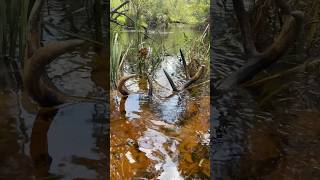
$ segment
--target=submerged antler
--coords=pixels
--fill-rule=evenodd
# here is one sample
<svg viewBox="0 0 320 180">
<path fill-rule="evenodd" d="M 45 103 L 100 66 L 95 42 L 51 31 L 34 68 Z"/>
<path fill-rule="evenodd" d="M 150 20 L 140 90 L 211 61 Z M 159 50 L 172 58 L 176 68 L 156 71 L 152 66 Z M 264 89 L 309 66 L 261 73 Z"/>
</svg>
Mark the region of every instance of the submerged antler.
<svg viewBox="0 0 320 180">
<path fill-rule="evenodd" d="M 286 20 L 279 34 L 272 44 L 263 52 L 257 52 L 253 37 L 252 36 L 251 26 L 249 22 L 248 12 L 245 9 L 243 0 L 233 0 L 234 9 L 238 19 L 239 24 L 243 38 L 243 44 L 245 52 L 248 57 L 248 63 L 232 74 L 223 81 L 218 87 L 220 89 L 229 89 L 235 86 L 243 83 L 253 78 L 254 76 L 274 63 L 285 53 L 292 43 L 296 41 L 303 27 L 303 13 L 299 11 L 292 11 L 288 3 L 284 0 L 273 0 L 278 8 L 281 10 L 284 15 L 289 16 Z"/>
<path fill-rule="evenodd" d="M 120 78 L 119 82 L 118 80 L 117 88 L 120 93 L 124 96 L 128 96 L 130 93 L 128 89 L 127 89 L 125 85 L 126 81 L 127 81 L 132 78 L 139 76 L 134 74 L 135 75 L 131 75 Z M 149 86 L 148 91 L 148 96 L 152 96 L 153 94 L 153 85 L 151 80 L 149 76 L 147 75 L 146 75 Z"/>
<path fill-rule="evenodd" d="M 82 45 L 87 41 L 81 40 L 71 40 L 49 43 L 40 48 L 41 30 L 40 32 L 41 11 L 42 7 L 44 3 L 44 0 L 36 0 L 33 5 L 28 21 L 27 43 L 26 52 L 26 60 L 24 64 L 23 74 L 23 78 L 24 86 L 26 90 L 33 100 L 37 102 L 41 106 L 46 106 L 44 107 L 60 105 L 73 99 L 71 96 L 67 96 L 62 92 L 58 90 L 48 78 L 48 76 L 45 71 L 45 66 L 49 64 L 56 58 L 61 55 L 65 53 L 73 50 L 77 47 Z"/>
<path fill-rule="evenodd" d="M 177 88 L 169 74 L 163 69 L 164 72 L 171 86 L 173 91 L 176 92 L 181 91 L 185 89 L 195 82 L 200 79 L 200 78 L 204 72 L 205 71 L 205 67 L 203 64 L 198 70 L 196 74 L 192 77 L 184 84 L 182 85 L 180 89 Z"/>
<path fill-rule="evenodd" d="M 139 75 L 129 75 L 131 76 L 127 76 L 120 78 L 120 79 L 118 83 L 117 88 L 120 93 L 125 96 L 128 96 L 130 93 L 128 89 L 126 88 L 125 83 L 126 81 Z"/>
<path fill-rule="evenodd" d="M 35 51 L 32 57 L 27 60 L 24 67 L 24 77 L 23 75 L 24 82 L 24 86 L 29 95 L 41 106 L 53 106 L 61 104 L 67 102 L 68 100 L 67 96 L 63 93 L 59 91 L 56 87 L 45 78 L 45 66 L 52 62 L 56 58 L 61 55 L 85 43 L 85 41 L 81 40 L 69 40 L 66 41 L 50 43 L 42 47 Z"/>
</svg>

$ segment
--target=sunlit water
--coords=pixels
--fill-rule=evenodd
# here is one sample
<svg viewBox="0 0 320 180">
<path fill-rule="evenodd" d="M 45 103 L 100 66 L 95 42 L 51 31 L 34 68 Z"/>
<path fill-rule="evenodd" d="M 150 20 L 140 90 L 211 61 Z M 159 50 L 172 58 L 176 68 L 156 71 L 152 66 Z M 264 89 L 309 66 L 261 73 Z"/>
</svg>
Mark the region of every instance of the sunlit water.
<svg viewBox="0 0 320 180">
<path fill-rule="evenodd" d="M 171 179 L 209 179 L 210 175 L 209 154 L 209 97 L 208 84 L 193 89 L 180 92 L 173 95 L 170 85 L 164 74 L 163 68 L 171 75 L 174 82 L 179 87 L 186 82 L 185 77 L 179 55 L 179 48 L 184 49 L 186 42 L 186 38 L 193 38 L 201 33 L 190 28 L 178 27 L 173 27 L 170 29 L 151 32 L 151 37 L 157 40 L 158 43 L 162 42 L 166 48 L 168 55 L 164 56 L 162 61 L 153 78 L 153 85 L 154 92 L 152 97 L 148 97 L 147 92 L 148 85 L 145 80 L 137 78 L 129 80 L 126 84 L 128 88 L 132 93 L 125 99 L 116 90 L 112 91 L 111 100 L 111 122 L 110 126 L 111 142 L 111 179 L 158 179 L 164 180 Z M 126 31 L 121 34 L 124 41 L 128 43 L 138 37 L 136 31 Z M 130 63 L 131 57 L 128 57 L 124 66 L 125 71 L 124 74 L 132 74 L 130 68 L 134 63 Z"/>
</svg>

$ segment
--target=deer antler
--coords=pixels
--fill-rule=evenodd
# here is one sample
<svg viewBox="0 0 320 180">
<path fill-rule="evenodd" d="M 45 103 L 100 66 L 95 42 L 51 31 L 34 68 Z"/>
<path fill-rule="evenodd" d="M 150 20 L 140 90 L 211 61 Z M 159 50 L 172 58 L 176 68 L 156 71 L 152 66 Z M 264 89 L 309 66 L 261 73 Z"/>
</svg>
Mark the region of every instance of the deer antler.
<svg viewBox="0 0 320 180">
<path fill-rule="evenodd" d="M 200 78 L 204 72 L 205 68 L 205 67 L 203 64 L 198 70 L 196 74 L 189 80 L 184 84 L 182 85 L 180 89 L 177 88 L 169 74 L 163 69 L 164 72 L 174 92 L 182 91 L 183 90 L 188 87 L 199 79 L 200 79 Z"/>
<path fill-rule="evenodd" d="M 119 82 L 118 83 L 117 88 L 120 93 L 125 96 L 128 96 L 130 93 L 128 89 L 126 88 L 125 83 L 126 81 L 139 75 L 134 75 L 136 74 L 128 76 L 127 76 L 120 78 Z"/>
<path fill-rule="evenodd" d="M 120 93 L 124 96 L 128 96 L 130 93 L 128 89 L 126 88 L 125 83 L 127 81 L 132 78 L 139 76 L 140 75 L 133 74 L 135 75 L 132 75 L 121 77 L 119 81 L 118 82 L 117 88 Z M 153 94 L 153 85 L 151 80 L 149 76 L 147 75 L 146 75 L 149 86 L 148 92 L 148 96 L 152 96 Z"/>
<path fill-rule="evenodd" d="M 287 18 L 278 36 L 273 43 L 263 52 L 257 52 L 252 35 L 251 28 L 249 21 L 248 13 L 245 9 L 243 0 L 233 0 L 234 9 L 238 19 L 241 31 L 243 38 L 243 44 L 245 52 L 248 56 L 248 63 L 243 66 L 237 71 L 232 74 L 223 81 L 217 88 L 226 90 L 232 88 L 233 86 L 241 84 L 251 79 L 262 70 L 267 68 L 278 60 L 285 52 L 288 49 L 289 45 L 295 41 L 299 35 L 303 26 L 303 13 L 300 11 L 292 11 L 289 5 L 286 1 L 282 0 L 273 0 L 277 6 L 285 15 L 289 15 L 289 18 Z"/>
</svg>

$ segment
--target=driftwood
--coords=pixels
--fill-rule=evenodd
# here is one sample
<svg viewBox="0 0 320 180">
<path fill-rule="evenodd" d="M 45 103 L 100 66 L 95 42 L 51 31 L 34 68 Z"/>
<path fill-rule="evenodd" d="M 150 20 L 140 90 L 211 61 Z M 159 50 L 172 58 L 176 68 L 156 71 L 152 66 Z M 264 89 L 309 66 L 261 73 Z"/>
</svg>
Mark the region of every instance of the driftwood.
<svg viewBox="0 0 320 180">
<path fill-rule="evenodd" d="M 32 8 L 28 21 L 27 41 L 26 54 L 26 60 L 24 64 L 23 77 L 24 87 L 33 100 L 37 102 L 41 106 L 47 107 L 59 105 L 67 102 L 72 98 L 66 95 L 57 89 L 50 81 L 45 71 L 45 66 L 52 62 L 55 58 L 67 52 L 72 50 L 81 45 L 87 41 L 81 40 L 70 40 L 58 42 L 49 43 L 41 47 L 40 42 L 40 36 L 41 10 L 45 0 L 36 0 Z"/>
<path fill-rule="evenodd" d="M 226 90 L 243 83 L 251 79 L 258 73 L 267 68 L 274 63 L 286 52 L 289 47 L 298 37 L 303 26 L 303 13 L 299 11 L 292 11 L 287 3 L 283 0 L 274 0 L 274 2 L 281 11 L 284 17 L 285 21 L 282 27 L 281 31 L 278 36 L 274 41 L 272 45 L 263 52 L 258 52 L 256 48 L 251 27 L 249 20 L 248 13 L 245 9 L 244 4 L 242 0 L 233 0 L 234 9 L 240 26 L 243 42 L 244 49 L 248 59 L 247 63 L 237 71 L 225 79 L 218 87 L 218 89 Z"/>
</svg>

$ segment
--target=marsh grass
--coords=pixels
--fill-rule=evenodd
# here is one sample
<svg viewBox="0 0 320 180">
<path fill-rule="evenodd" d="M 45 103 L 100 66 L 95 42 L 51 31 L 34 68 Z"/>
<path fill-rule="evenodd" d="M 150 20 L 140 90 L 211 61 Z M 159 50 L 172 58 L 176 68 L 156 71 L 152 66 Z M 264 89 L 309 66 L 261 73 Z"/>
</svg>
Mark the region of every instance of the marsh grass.
<svg viewBox="0 0 320 180">
<path fill-rule="evenodd" d="M 120 62 L 122 58 L 123 48 L 122 44 L 119 41 L 119 34 L 117 33 L 115 33 L 113 37 L 111 45 L 110 58 L 110 72 L 111 82 L 113 87 L 116 87 L 116 85 L 118 77 L 118 70 L 120 66 L 121 62 Z"/>
<path fill-rule="evenodd" d="M 12 60 L 19 59 L 21 64 L 24 57 L 24 51 L 26 44 L 26 32 L 29 3 L 29 0 L 1 0 L 0 3 L 0 57 L 2 60 L 5 56 Z"/>
<path fill-rule="evenodd" d="M 186 54 L 189 72 L 191 73 L 191 75 L 195 72 L 191 72 L 197 69 L 200 65 L 205 65 L 206 67 L 210 67 L 210 47 L 209 36 L 210 28 L 209 24 L 208 24 L 202 34 L 198 37 L 192 39 L 188 39 L 188 37 L 185 37 L 186 44 L 185 51 L 186 49 Z M 207 71 L 207 74 L 209 74 L 209 71 Z M 187 45 L 190 44 L 189 46 Z"/>
</svg>

